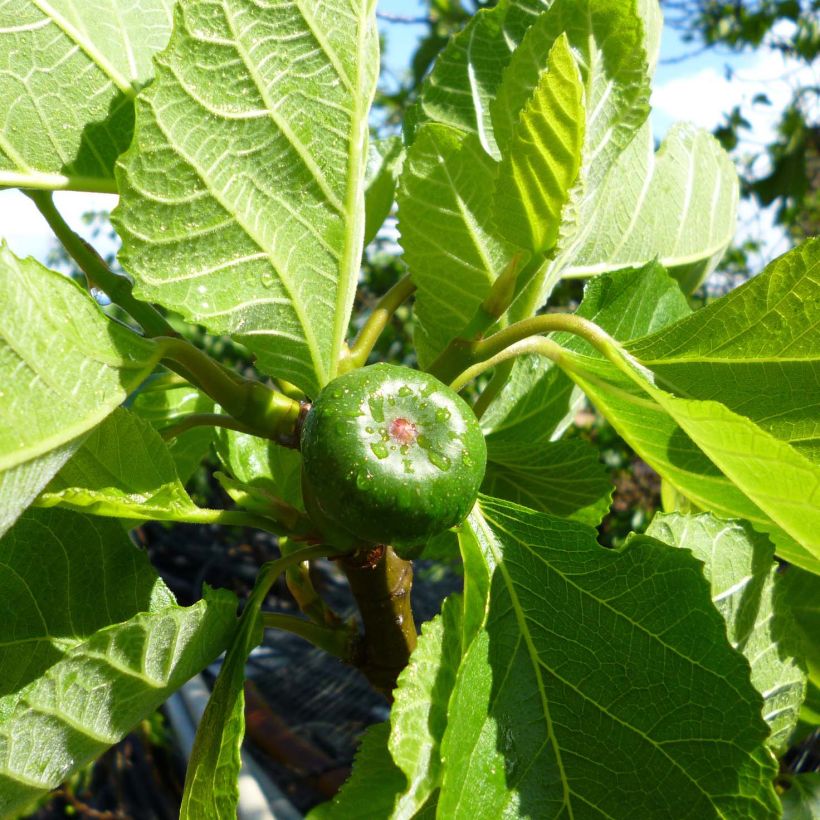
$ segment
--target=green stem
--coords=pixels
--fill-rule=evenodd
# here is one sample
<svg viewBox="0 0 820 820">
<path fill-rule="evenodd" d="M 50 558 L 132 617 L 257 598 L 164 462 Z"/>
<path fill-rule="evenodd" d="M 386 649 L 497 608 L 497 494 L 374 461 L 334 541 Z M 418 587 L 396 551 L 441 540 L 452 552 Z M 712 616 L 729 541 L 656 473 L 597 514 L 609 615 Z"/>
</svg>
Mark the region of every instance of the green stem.
<svg viewBox="0 0 820 820">
<path fill-rule="evenodd" d="M 517 281 L 523 252 L 514 254 L 504 271 L 496 278 L 488 295 L 480 305 L 472 318 L 460 335 L 464 340 L 475 340 L 481 338 L 487 330 L 500 321 L 512 303 L 515 295 Z"/>
<path fill-rule="evenodd" d="M 606 332 L 592 322 L 574 314 L 553 313 L 536 316 L 513 324 L 482 340 L 474 341 L 456 338 L 430 368 L 430 372 L 445 383 L 462 382 L 461 374 L 469 368 L 492 358 L 512 345 L 531 337 L 550 332 L 568 332 L 583 338 L 608 357 L 617 344 Z M 473 374 L 472 378 L 489 368 L 485 367 Z M 506 356 L 496 362 L 505 360 Z"/>
<path fill-rule="evenodd" d="M 193 512 L 171 519 L 178 523 L 205 524 L 218 524 L 226 526 L 233 526 L 253 528 L 269 532 L 279 536 L 286 536 L 290 532 L 277 522 L 265 516 L 260 515 L 240 510 L 228 510 L 200 508 Z"/>
<path fill-rule="evenodd" d="M 296 617 L 277 613 L 261 612 L 263 626 L 267 629 L 281 629 L 297 635 L 345 662 L 352 663 L 354 657 L 355 635 L 346 627 L 334 629 L 320 626 L 313 622 Z"/>
<path fill-rule="evenodd" d="M 408 274 L 391 287 L 385 295 L 379 300 L 342 363 L 340 373 L 346 372 L 364 366 L 378 339 L 401 304 L 415 291 L 416 287 Z"/>
<path fill-rule="evenodd" d="M 461 390 L 472 379 L 503 362 L 520 355 L 537 354 L 547 356 L 567 372 L 573 370 L 573 355 L 553 340 L 537 335 L 539 333 L 560 331 L 573 333 L 584 339 L 611 362 L 614 366 L 642 389 L 646 389 L 646 380 L 652 382 L 653 378 L 642 363 L 633 357 L 612 337 L 597 325 L 581 317 L 565 314 L 547 314 L 519 322 L 478 343 L 473 343 L 464 357 L 465 368 L 451 381 L 452 390 Z"/>
<path fill-rule="evenodd" d="M 257 578 L 257 582 L 246 605 L 246 609 L 253 606 L 258 610 L 278 577 L 291 566 L 317 558 L 326 557 L 335 553 L 331 547 L 320 545 L 302 548 L 263 565 Z"/>
<path fill-rule="evenodd" d="M 609 357 L 609 351 L 618 343 L 596 324 L 575 314 L 557 313 L 547 313 L 515 323 L 482 341 L 475 346 L 475 354 L 479 360 L 492 356 L 514 343 L 538 335 L 551 332 L 568 332 L 579 336 L 587 341 L 595 348 Z"/>
<path fill-rule="evenodd" d="M 259 382 L 247 379 L 225 368 L 193 345 L 181 339 L 161 337 L 157 339 L 162 349 L 162 357 L 167 366 L 184 376 L 190 377 L 195 385 L 212 398 L 248 432 L 277 441 L 286 446 L 298 447 L 295 433 L 303 407 L 299 402 L 273 390 Z"/>
<path fill-rule="evenodd" d="M 90 286 L 96 286 L 106 293 L 109 298 L 133 317 L 142 327 L 148 336 L 177 336 L 176 332 L 160 313 L 151 305 L 136 299 L 132 293 L 132 283 L 125 277 L 114 274 L 92 246 L 70 228 L 54 204 L 51 191 L 29 190 L 25 192 L 33 201 L 65 249 L 86 276 Z"/>
<path fill-rule="evenodd" d="M 315 623 L 325 627 L 337 627 L 342 624 L 342 619 L 325 601 L 319 594 L 315 588 L 310 573 L 310 562 L 305 562 L 288 568 L 285 578 L 288 588 L 302 613 Z M 292 549 L 291 539 L 281 538 L 278 543 L 282 554 L 288 554 Z"/>
<path fill-rule="evenodd" d="M 536 354 L 547 356 L 557 363 L 563 354 L 563 349 L 556 343 L 551 340 L 541 337 L 530 337 L 514 343 L 493 356 L 468 367 L 463 371 L 451 382 L 450 387 L 457 392 L 461 390 L 471 381 L 487 371 L 511 360 L 521 355 Z"/>
<path fill-rule="evenodd" d="M 499 394 L 506 384 L 511 374 L 514 362 L 510 359 L 501 363 L 496 369 L 489 384 L 487 385 L 473 406 L 473 410 L 477 418 L 481 419 L 488 408 L 493 401 Z"/>
<path fill-rule="evenodd" d="M 191 414 L 182 418 L 179 422 L 162 430 L 161 435 L 163 439 L 167 441 L 174 438 L 191 429 L 202 426 L 220 427 L 250 434 L 254 433 L 253 429 L 231 417 L 223 414 L 200 413 L 198 414 Z"/>
</svg>

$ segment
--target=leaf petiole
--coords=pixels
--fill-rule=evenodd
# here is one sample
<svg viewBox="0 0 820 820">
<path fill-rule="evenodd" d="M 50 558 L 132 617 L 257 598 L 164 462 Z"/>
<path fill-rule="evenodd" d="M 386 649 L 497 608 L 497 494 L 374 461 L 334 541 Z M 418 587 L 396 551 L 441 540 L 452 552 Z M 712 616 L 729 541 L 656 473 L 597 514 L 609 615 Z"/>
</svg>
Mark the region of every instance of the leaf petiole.
<svg viewBox="0 0 820 820">
<path fill-rule="evenodd" d="M 379 300 L 355 341 L 340 363 L 339 374 L 364 366 L 378 339 L 399 307 L 417 289 L 408 273 L 388 290 L 386 294 Z"/>
<path fill-rule="evenodd" d="M 303 638 L 317 647 L 326 651 L 346 663 L 352 663 L 355 655 L 355 645 L 356 633 L 346 627 L 333 628 L 320 626 L 311 621 L 293 616 L 269 612 L 261 613 L 262 623 L 265 629 L 279 629 L 284 630 Z"/>
<path fill-rule="evenodd" d="M 132 285 L 129 279 L 114 273 L 105 263 L 94 248 L 70 228 L 54 204 L 51 192 L 42 190 L 27 190 L 23 191 L 35 204 L 62 245 L 86 276 L 89 287 L 97 287 L 141 325 L 147 335 L 152 337 L 163 336 L 177 336 L 176 332 L 160 313 L 150 304 L 136 299 L 132 293 Z"/>
<path fill-rule="evenodd" d="M 296 431 L 303 408 L 301 403 L 258 382 L 241 376 L 222 366 L 209 356 L 183 339 L 170 337 L 161 337 L 156 340 L 161 346 L 163 362 L 174 371 L 188 379 L 219 404 L 241 427 L 233 428 L 276 441 L 285 446 L 298 447 Z"/>
<path fill-rule="evenodd" d="M 529 353 L 536 353 L 547 356 L 562 366 L 566 365 L 563 348 L 555 342 L 540 335 L 551 332 L 568 332 L 583 338 L 633 380 L 635 375 L 624 358 L 627 354 L 614 339 L 595 323 L 574 314 L 544 314 L 514 324 L 499 331 L 486 339 L 472 343 L 456 339 L 448 348 L 450 355 L 437 361 L 438 369 L 432 373 L 442 380 L 448 382 L 453 389 L 459 391 L 470 381 L 488 370 L 512 358 Z"/>
<path fill-rule="evenodd" d="M 227 415 L 214 413 L 195 413 L 183 417 L 177 423 L 162 430 L 161 435 L 165 441 L 172 439 L 191 429 L 202 426 L 208 426 L 219 427 L 245 433 L 254 434 L 254 430 L 248 426 Z"/>
</svg>

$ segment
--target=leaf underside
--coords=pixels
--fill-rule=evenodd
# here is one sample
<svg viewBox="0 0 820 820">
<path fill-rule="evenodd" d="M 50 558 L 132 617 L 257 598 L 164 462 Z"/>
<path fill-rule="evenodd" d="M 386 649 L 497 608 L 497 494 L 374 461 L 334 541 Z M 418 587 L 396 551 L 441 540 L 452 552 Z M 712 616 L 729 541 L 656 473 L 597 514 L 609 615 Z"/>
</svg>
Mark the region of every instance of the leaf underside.
<svg viewBox="0 0 820 820">
<path fill-rule="evenodd" d="M 156 58 L 156 80 L 137 99 L 135 142 L 119 166 L 121 201 L 113 219 L 123 240 L 122 263 L 136 280 L 139 297 L 162 304 L 217 333 L 233 334 L 254 352 L 261 370 L 285 378 L 312 396 L 334 376 L 356 288 L 365 224 L 364 199 L 369 110 L 378 68 L 378 42 L 371 0 L 257 6 L 247 0 L 227 0 L 218 6 L 204 0 L 183 0 L 176 10 L 174 34 L 167 49 Z"/>
</svg>

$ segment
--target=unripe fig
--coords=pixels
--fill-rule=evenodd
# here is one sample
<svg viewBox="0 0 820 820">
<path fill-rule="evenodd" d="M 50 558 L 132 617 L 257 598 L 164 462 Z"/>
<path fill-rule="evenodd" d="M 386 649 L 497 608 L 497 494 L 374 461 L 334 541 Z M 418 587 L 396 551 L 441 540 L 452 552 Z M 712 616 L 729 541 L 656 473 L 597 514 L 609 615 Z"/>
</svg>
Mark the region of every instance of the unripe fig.
<svg viewBox="0 0 820 820">
<path fill-rule="evenodd" d="M 302 428 L 303 481 L 324 516 L 345 531 L 365 541 L 403 547 L 416 546 L 464 520 L 474 503 L 486 468 L 486 445 L 478 422 L 470 407 L 451 389 L 428 374 L 395 365 L 379 364 L 345 373 L 326 386 L 312 406 Z"/>
</svg>

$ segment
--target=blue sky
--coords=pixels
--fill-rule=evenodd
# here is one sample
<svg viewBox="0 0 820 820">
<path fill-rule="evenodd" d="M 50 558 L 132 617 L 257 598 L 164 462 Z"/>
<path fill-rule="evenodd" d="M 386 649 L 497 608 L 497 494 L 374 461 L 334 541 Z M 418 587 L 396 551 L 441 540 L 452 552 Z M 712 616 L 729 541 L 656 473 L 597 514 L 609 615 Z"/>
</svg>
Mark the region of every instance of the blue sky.
<svg viewBox="0 0 820 820">
<path fill-rule="evenodd" d="M 687 120 L 710 130 L 720 124 L 723 114 L 739 103 L 751 100 L 756 93 L 765 92 L 772 100 L 773 106 L 755 106 L 751 117 L 752 127 L 748 143 L 740 146 L 739 153 L 753 151 L 770 139 L 780 110 L 790 98 L 792 88 L 797 84 L 820 83 L 820 70 L 786 63 L 775 53 L 762 51 L 742 55 L 711 51 L 682 62 L 668 63 L 663 61 L 696 50 L 692 44 L 682 43 L 677 32 L 665 27 L 661 48 L 661 63 L 656 72 L 652 119 L 656 137 L 662 138 L 672 123 L 679 120 Z M 49 247 L 50 233 L 42 218 L 29 200 L 17 191 L 0 191 L 0 234 L 18 255 L 33 255 L 44 262 Z M 392 23 L 382 20 L 379 25 L 387 37 L 386 66 L 396 74 L 406 71 L 417 40 L 426 30 L 426 26 Z M 116 203 L 116 197 L 62 192 L 55 195 L 57 204 L 73 227 L 90 239 L 80 217 L 84 210 L 111 209 Z M 781 238 L 771 230 L 771 216 L 747 209 L 741 216 L 741 223 L 763 232 L 770 242 L 764 255 L 770 257 L 786 249 Z M 412 17 L 424 13 L 424 6 L 415 0 L 379 0 L 379 12 Z M 726 75 L 726 66 L 731 66 L 733 77 L 730 81 Z"/>
</svg>

